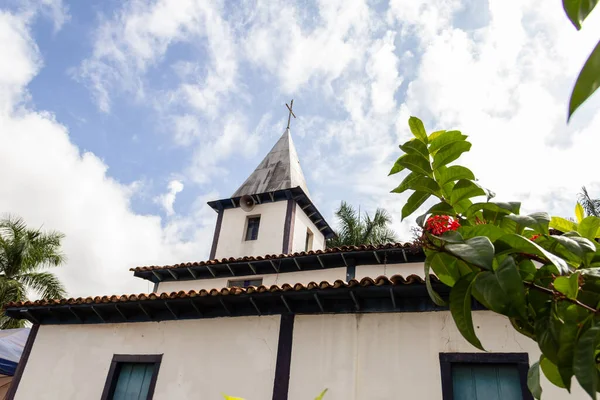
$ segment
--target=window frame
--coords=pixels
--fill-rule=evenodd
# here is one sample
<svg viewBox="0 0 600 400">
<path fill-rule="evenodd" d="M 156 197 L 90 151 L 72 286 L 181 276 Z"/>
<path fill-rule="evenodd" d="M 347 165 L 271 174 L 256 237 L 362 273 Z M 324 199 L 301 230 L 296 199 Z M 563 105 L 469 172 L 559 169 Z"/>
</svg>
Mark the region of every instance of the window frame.
<svg viewBox="0 0 600 400">
<path fill-rule="evenodd" d="M 146 400 L 152 400 L 154 393 L 159 370 L 162 360 L 163 354 L 142 355 L 120 354 L 114 354 L 111 363 L 101 398 L 101 400 L 110 400 L 114 394 L 116 387 L 119 368 L 119 364 L 126 363 L 139 363 L 154 364 L 155 366 L 151 379 Z"/>
<path fill-rule="evenodd" d="M 462 363 L 463 364 L 509 364 L 516 365 L 520 379 L 522 396 L 524 400 L 534 400 L 527 386 L 527 375 L 529 368 L 529 358 L 528 353 L 439 353 L 442 391 L 442 400 L 455 400 L 453 393 L 452 364 Z"/>
<path fill-rule="evenodd" d="M 241 278 L 237 279 L 229 279 L 227 282 L 227 288 L 236 287 L 246 288 L 250 286 L 258 286 L 256 287 L 263 285 L 263 277 L 253 277 L 250 279 L 245 279 Z M 260 284 L 259 285 L 239 286 L 232 286 L 231 284 L 232 282 L 247 281 L 254 281 L 256 280 L 260 280 Z"/>
<path fill-rule="evenodd" d="M 311 228 L 307 228 L 305 242 L 305 252 L 307 252 L 313 250 L 314 237 L 314 233 L 309 229 Z"/>
<path fill-rule="evenodd" d="M 244 228 L 243 237 L 243 241 L 245 242 L 249 242 L 258 240 L 260 229 L 261 216 L 262 215 L 259 214 L 255 215 L 251 215 L 246 217 L 245 230 Z M 249 223 L 251 219 L 258 219 L 258 227 L 256 233 L 256 238 L 254 239 L 248 239 L 248 236 L 250 224 Z"/>
</svg>

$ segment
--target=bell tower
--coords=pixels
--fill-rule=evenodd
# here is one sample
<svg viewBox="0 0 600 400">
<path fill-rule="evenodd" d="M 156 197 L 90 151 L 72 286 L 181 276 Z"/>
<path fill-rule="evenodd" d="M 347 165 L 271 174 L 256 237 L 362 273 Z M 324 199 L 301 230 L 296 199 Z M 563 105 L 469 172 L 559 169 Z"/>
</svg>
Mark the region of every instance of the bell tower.
<svg viewBox="0 0 600 400">
<path fill-rule="evenodd" d="M 325 239 L 333 236 L 333 231 L 310 199 L 306 183 L 288 125 L 282 136 L 262 161 L 247 179 L 233 194 L 231 198 L 212 201 L 208 203 L 218 214 L 211 251 L 210 259 L 250 256 L 263 256 L 269 254 L 285 254 L 325 248 Z"/>
</svg>

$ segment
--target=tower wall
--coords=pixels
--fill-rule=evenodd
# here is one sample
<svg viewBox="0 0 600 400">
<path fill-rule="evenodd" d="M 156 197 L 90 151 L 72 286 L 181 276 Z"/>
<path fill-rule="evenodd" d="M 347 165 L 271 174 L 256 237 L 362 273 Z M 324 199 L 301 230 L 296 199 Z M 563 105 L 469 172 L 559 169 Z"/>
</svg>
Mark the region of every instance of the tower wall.
<svg viewBox="0 0 600 400">
<path fill-rule="evenodd" d="M 267 254 L 281 254 L 283 239 L 287 205 L 285 201 L 263 204 L 257 204 L 250 212 L 246 212 L 238 207 L 224 210 L 215 254 L 215 258 L 224 258 L 250 256 L 263 256 Z M 248 217 L 260 216 L 260 222 L 257 240 L 245 240 Z"/>
</svg>

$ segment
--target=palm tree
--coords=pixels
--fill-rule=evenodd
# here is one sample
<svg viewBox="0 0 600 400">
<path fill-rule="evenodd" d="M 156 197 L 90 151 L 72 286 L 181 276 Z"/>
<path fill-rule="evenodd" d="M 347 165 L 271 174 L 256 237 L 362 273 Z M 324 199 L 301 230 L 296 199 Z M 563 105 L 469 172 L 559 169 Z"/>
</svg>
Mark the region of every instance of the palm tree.
<svg viewBox="0 0 600 400">
<path fill-rule="evenodd" d="M 64 235 L 58 232 L 43 232 L 39 230 L 29 229 L 20 217 L 9 216 L 0 220 L 0 305 L 3 306 L 12 301 L 28 301 L 27 293 L 33 293 L 43 298 L 60 298 L 65 296 L 66 292 L 60 281 L 53 273 L 44 271 L 47 267 L 59 266 L 65 261 L 65 257 L 60 250 L 60 243 Z M 5 329 L 23 327 L 26 320 L 17 320 L 7 317 L 3 312 L 0 316 L 0 329 Z"/>
<path fill-rule="evenodd" d="M 593 216 L 600 217 L 600 199 L 592 199 L 589 195 L 586 188 L 582 186 L 582 193 L 579 194 L 579 201 L 588 216 Z"/>
<path fill-rule="evenodd" d="M 357 212 L 352 206 L 343 201 L 335 214 L 339 222 L 339 229 L 335 232 L 337 236 L 327 241 L 327 247 L 337 247 L 346 245 L 379 244 L 397 242 L 396 233 L 387 226 L 391 223 L 391 215 L 384 209 L 378 208 L 372 218 L 366 211 L 362 219 L 359 211 Z"/>
</svg>

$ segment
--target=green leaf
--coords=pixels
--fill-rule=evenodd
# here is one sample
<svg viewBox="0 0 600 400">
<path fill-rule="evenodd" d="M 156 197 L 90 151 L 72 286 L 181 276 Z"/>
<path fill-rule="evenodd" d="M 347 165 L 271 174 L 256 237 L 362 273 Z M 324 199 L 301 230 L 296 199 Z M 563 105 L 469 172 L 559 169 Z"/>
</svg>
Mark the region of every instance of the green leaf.
<svg viewBox="0 0 600 400">
<path fill-rule="evenodd" d="M 421 176 L 417 179 L 411 181 L 408 185 L 411 190 L 426 192 L 436 196 L 441 197 L 439 184 L 434 180 L 428 177 Z"/>
<path fill-rule="evenodd" d="M 472 319 L 471 304 L 471 298 L 472 283 L 476 276 L 475 274 L 471 274 L 462 277 L 452 288 L 450 292 L 450 310 L 456 325 L 460 332 L 467 341 L 480 350 L 484 350 L 475 332 Z"/>
<path fill-rule="evenodd" d="M 566 262 L 561 258 L 547 251 L 535 243 L 520 235 L 516 234 L 506 234 L 495 242 L 496 254 L 497 255 L 521 253 L 533 254 L 546 259 L 554 265 L 561 274 L 566 274 L 569 272 L 569 268 Z"/>
<path fill-rule="evenodd" d="M 563 294 L 568 298 L 572 299 L 576 299 L 578 294 L 579 288 L 579 273 L 575 273 L 569 276 L 561 276 L 556 278 L 554 282 L 554 288 L 558 291 Z"/>
<path fill-rule="evenodd" d="M 558 371 L 561 377 L 561 380 L 568 391 L 570 391 L 573 372 L 573 365 L 574 351 L 579 329 L 576 322 L 565 322 L 559 333 L 559 349 L 557 354 L 558 360 Z M 579 306 L 571 305 L 567 308 L 575 309 Z"/>
<path fill-rule="evenodd" d="M 329 389 L 325 389 L 314 399 L 317 400 L 321 400 L 325 397 L 324 396 L 328 390 Z"/>
<path fill-rule="evenodd" d="M 588 216 L 581 221 L 578 225 L 577 231 L 581 236 L 590 240 L 594 240 L 597 236 L 598 237 L 597 233 L 600 228 L 600 217 Z"/>
<path fill-rule="evenodd" d="M 424 176 L 422 175 L 414 172 L 410 172 L 403 180 L 398 187 L 397 187 L 390 192 L 395 193 L 402 193 L 407 190 L 409 189 L 411 183 L 416 180 Z"/>
<path fill-rule="evenodd" d="M 446 146 L 435 154 L 433 164 L 433 169 L 437 169 L 444 166 L 460 157 L 461 154 L 471 149 L 471 143 L 466 141 L 461 142 L 457 142 L 449 146 Z"/>
<path fill-rule="evenodd" d="M 429 193 L 419 191 L 415 191 L 408 199 L 402 210 L 402 220 L 413 213 L 415 211 L 431 196 Z"/>
<path fill-rule="evenodd" d="M 581 70 L 571 94 L 569 105 L 568 119 L 570 119 L 573 114 L 596 90 L 600 85 L 600 41 L 598 43 L 592 52 Z"/>
<path fill-rule="evenodd" d="M 586 266 L 588 265 L 592 254 L 595 253 L 596 249 L 593 243 L 589 240 L 581 237 L 573 236 L 571 237 L 563 235 L 551 235 L 550 239 L 555 241 L 572 254 L 577 257 L 577 263 L 579 264 L 582 260 Z"/>
<path fill-rule="evenodd" d="M 436 252 L 431 255 L 428 255 L 427 259 L 430 269 L 431 267 L 440 281 L 448 286 L 452 287 L 460 279 L 461 273 L 461 261 L 446 253 Z"/>
<path fill-rule="evenodd" d="M 499 238 L 505 235 L 507 233 L 499 227 L 494 225 L 488 224 L 479 224 L 472 226 L 461 226 L 458 230 L 463 236 L 466 239 L 478 236 L 485 236 L 489 238 L 493 243 Z"/>
<path fill-rule="evenodd" d="M 477 212 L 481 210 L 486 210 L 502 214 L 509 214 L 511 213 L 518 214 L 520 209 L 520 202 L 511 202 L 507 203 L 499 202 L 480 202 L 478 203 L 474 203 L 467 211 L 467 216 L 469 217 L 473 215 Z"/>
<path fill-rule="evenodd" d="M 582 205 L 578 202 L 577 201 L 575 209 L 575 213 L 578 223 L 579 223 L 584 219 L 585 215 L 584 209 L 583 209 Z"/>
<path fill-rule="evenodd" d="M 405 153 L 410 154 L 421 156 L 426 160 L 429 161 L 429 153 L 427 147 L 427 145 L 420 140 L 412 139 L 401 145 L 400 144 L 400 149 L 404 151 Z"/>
<path fill-rule="evenodd" d="M 455 255 L 465 261 L 485 269 L 491 270 L 494 256 L 494 246 L 491 242 L 490 239 L 484 236 L 476 237 L 466 240 L 465 243 L 448 244 L 444 247 L 450 253 Z"/>
<path fill-rule="evenodd" d="M 581 25 L 582 23 L 594 8 L 598 0 L 563 0 L 563 7 L 565 12 L 570 20 L 577 30 L 581 30 Z"/>
<path fill-rule="evenodd" d="M 400 163 L 401 159 L 402 159 L 407 156 L 407 154 L 403 154 L 405 155 L 400 156 L 396 161 L 389 173 L 388 176 L 393 175 L 400 172 L 406 168 Z"/>
<path fill-rule="evenodd" d="M 536 273 L 537 269 L 535 265 L 531 260 L 527 259 L 522 259 L 519 263 L 518 267 L 521 278 L 523 281 L 532 282 Z"/>
<path fill-rule="evenodd" d="M 447 131 L 437 136 L 435 139 L 430 142 L 429 151 L 430 155 L 435 155 L 439 150 L 446 146 L 451 146 L 457 142 L 461 142 L 466 140 L 467 136 L 462 134 L 460 131 Z"/>
<path fill-rule="evenodd" d="M 484 271 L 478 275 L 473 285 L 473 294 L 475 298 L 487 308 L 497 313 L 504 315 L 513 317 L 518 315 L 518 313 L 512 310 L 510 300 L 502 288 L 496 276 L 491 271 Z"/>
<path fill-rule="evenodd" d="M 518 314 L 527 320 L 526 307 L 526 298 L 524 285 L 518 269 L 513 257 L 509 256 L 504 259 L 500 264 L 495 273 L 500 285 L 505 293 L 510 302 Z"/>
<path fill-rule="evenodd" d="M 525 227 L 533 228 L 536 231 L 544 234 L 548 234 L 548 227 L 551 219 L 547 213 L 541 212 L 526 215 L 509 215 L 505 217 L 514 221 L 522 228 Z"/>
<path fill-rule="evenodd" d="M 436 171 L 436 178 L 440 186 L 442 186 L 449 182 L 453 182 L 462 179 L 471 180 L 475 179 L 474 175 L 468 168 L 461 166 L 456 165 L 445 168 L 438 168 Z"/>
<path fill-rule="evenodd" d="M 424 126 L 422 122 L 419 118 L 412 116 L 409 119 L 409 126 L 411 131 L 415 137 L 424 143 L 428 143 L 428 138 Z"/>
<path fill-rule="evenodd" d="M 549 226 L 552 228 L 564 233 L 572 231 L 577 231 L 577 224 L 564 218 L 553 216 L 551 219 Z"/>
<path fill-rule="evenodd" d="M 423 175 L 432 176 L 432 170 L 429 162 L 421 157 L 416 155 L 408 154 L 398 160 L 401 166 L 408 169 L 412 171 Z"/>
<path fill-rule="evenodd" d="M 534 362 L 536 363 L 532 364 L 528 372 L 527 379 L 527 385 L 530 391 L 535 399 L 541 399 L 542 389 L 540 383 L 540 371 L 539 362 Z"/>
<path fill-rule="evenodd" d="M 556 318 L 551 311 L 551 303 L 546 303 L 543 308 L 536 310 L 537 312 L 534 327 L 535 325 L 536 338 L 538 345 L 544 356 L 548 357 L 551 361 L 556 362 L 558 358 L 558 351 L 559 345 L 554 326 Z"/>
<path fill-rule="evenodd" d="M 455 205 L 463 200 L 478 196 L 483 196 L 487 194 L 480 186 L 473 182 L 465 179 L 462 179 L 457 182 L 452 191 L 450 201 L 451 205 Z"/>
<path fill-rule="evenodd" d="M 429 257 L 425 260 L 425 276 L 426 288 L 429 295 L 431 299 L 436 305 L 441 306 L 447 306 L 446 302 L 433 288 L 431 282 L 430 270 L 431 266 L 430 262 Z"/>
<path fill-rule="evenodd" d="M 439 130 L 441 131 L 436 131 L 432 133 L 428 136 L 429 142 L 433 141 L 435 139 L 440 135 L 446 132 L 445 130 Z"/>
<path fill-rule="evenodd" d="M 600 326 L 595 326 L 590 328 L 582 334 L 575 348 L 574 356 L 573 371 L 581 387 L 595 400 L 597 391 L 599 390 L 598 373 L 596 362 L 596 352 L 600 339 Z"/>
<path fill-rule="evenodd" d="M 559 372 L 558 367 L 547 358 L 542 355 L 541 358 L 540 365 L 541 369 L 548 380 L 556 386 L 562 388 L 566 388 L 566 386 L 563 382 L 562 378 Z"/>
</svg>

